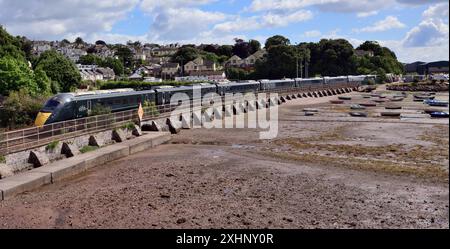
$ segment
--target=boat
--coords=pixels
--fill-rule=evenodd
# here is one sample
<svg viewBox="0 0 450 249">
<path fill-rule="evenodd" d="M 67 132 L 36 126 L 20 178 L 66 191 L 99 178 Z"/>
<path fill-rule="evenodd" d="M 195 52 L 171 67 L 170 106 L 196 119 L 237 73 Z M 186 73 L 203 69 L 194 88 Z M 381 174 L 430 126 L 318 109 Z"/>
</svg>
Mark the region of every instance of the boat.
<svg viewBox="0 0 450 249">
<path fill-rule="evenodd" d="M 318 109 L 308 108 L 304 108 L 303 111 L 306 112 L 310 112 L 315 113 L 319 112 Z"/>
<path fill-rule="evenodd" d="M 385 109 L 390 110 L 395 110 L 402 109 L 402 106 L 390 105 L 391 106 L 386 106 Z"/>
<path fill-rule="evenodd" d="M 313 116 L 316 114 L 313 112 L 305 112 L 305 114 L 304 112 L 305 116 Z"/>
<path fill-rule="evenodd" d="M 402 113 L 396 112 L 381 112 L 381 116 L 394 117 L 399 117 L 401 114 Z"/>
<path fill-rule="evenodd" d="M 435 101 L 429 101 L 427 104 L 430 106 L 445 107 L 446 107 L 450 104 L 447 102 L 443 101 L 439 101 L 433 100 Z"/>
<path fill-rule="evenodd" d="M 330 103 L 333 104 L 342 104 L 345 102 L 341 100 L 331 100 Z"/>
<path fill-rule="evenodd" d="M 404 100 L 404 98 L 402 97 L 393 97 L 395 98 L 391 98 L 388 100 L 395 102 L 400 102 Z"/>
<path fill-rule="evenodd" d="M 377 100 L 372 100 L 377 103 L 383 103 L 387 101 L 383 99 L 379 99 Z"/>
<path fill-rule="evenodd" d="M 367 113 L 363 112 L 350 112 L 350 114 L 349 112 L 350 116 L 355 117 L 367 117 L 368 115 Z"/>
<path fill-rule="evenodd" d="M 375 107 L 378 105 L 375 103 L 360 103 L 359 105 L 366 107 Z"/>
<path fill-rule="evenodd" d="M 425 109 L 424 112 L 424 113 L 429 114 L 433 113 L 434 112 L 440 112 L 444 111 L 440 109 L 428 108 L 429 109 Z"/>
<path fill-rule="evenodd" d="M 434 112 L 430 114 L 431 117 L 436 118 L 449 118 L 449 113 L 447 112 Z"/>
<path fill-rule="evenodd" d="M 351 100 L 352 98 L 348 96 L 339 96 L 338 99 L 341 100 Z"/>
<path fill-rule="evenodd" d="M 435 99 L 435 96 L 421 95 L 414 95 L 414 98 L 418 100 L 426 100 L 431 99 L 431 100 Z"/>
<path fill-rule="evenodd" d="M 364 110 L 367 108 L 363 106 L 358 104 L 352 104 L 350 108 L 354 110 Z"/>
</svg>

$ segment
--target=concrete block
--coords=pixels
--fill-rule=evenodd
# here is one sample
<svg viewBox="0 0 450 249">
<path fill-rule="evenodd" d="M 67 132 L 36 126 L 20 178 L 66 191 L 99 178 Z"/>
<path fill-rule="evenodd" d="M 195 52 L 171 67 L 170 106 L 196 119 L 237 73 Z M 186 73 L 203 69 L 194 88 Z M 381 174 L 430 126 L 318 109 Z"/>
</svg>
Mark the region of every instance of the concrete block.
<svg viewBox="0 0 450 249">
<path fill-rule="evenodd" d="M 297 98 L 296 94 L 292 94 L 294 95 L 291 95 L 291 99 L 297 99 Z"/>
<path fill-rule="evenodd" d="M 232 116 L 234 111 L 233 112 L 233 107 L 229 105 L 226 105 L 225 107 L 224 105 L 225 111 L 224 110 L 225 116 L 229 117 Z"/>
<path fill-rule="evenodd" d="M 284 98 L 287 100 L 292 100 L 291 96 L 289 95 L 288 95 Z"/>
<path fill-rule="evenodd" d="M 49 163 L 50 161 L 47 155 L 44 153 L 36 151 L 30 151 L 28 162 L 29 163 L 33 164 L 34 168 L 40 167 L 45 165 Z"/>
<path fill-rule="evenodd" d="M 194 127 L 197 126 L 201 126 L 202 124 L 202 117 L 201 113 L 198 111 L 194 112 L 193 111 L 192 116 L 193 125 Z"/>
<path fill-rule="evenodd" d="M 221 120 L 223 117 L 223 115 L 222 108 L 218 107 L 215 107 L 214 110 L 214 118 L 217 119 Z"/>
<path fill-rule="evenodd" d="M 256 109 L 254 102 L 255 101 L 250 101 L 248 104 L 247 108 L 249 112 L 250 111 L 251 113 L 251 111 L 255 111 Z"/>
<path fill-rule="evenodd" d="M 119 143 L 126 141 L 126 136 L 123 130 L 121 129 L 116 129 L 112 131 L 112 140 L 113 140 Z"/>
<path fill-rule="evenodd" d="M 61 151 L 61 155 L 62 154 L 69 158 L 70 157 L 76 156 L 76 155 L 80 154 L 80 152 L 78 148 L 75 145 L 64 142 L 62 145 Z"/>
<path fill-rule="evenodd" d="M 184 129 L 191 129 L 192 125 L 191 118 L 189 114 L 182 114 L 181 117 L 181 128 Z"/>
<path fill-rule="evenodd" d="M 305 98 L 307 98 L 309 96 L 305 93 L 304 93 L 301 95 Z"/>
<path fill-rule="evenodd" d="M 142 129 L 145 131 L 153 131 L 157 132 L 168 131 L 168 129 L 167 125 L 162 122 L 155 120 L 153 120 L 149 122 L 142 126 Z"/>
<path fill-rule="evenodd" d="M 85 161 L 87 169 L 100 165 L 104 164 L 111 161 L 119 159 L 125 157 L 129 155 L 129 146 L 118 144 L 114 144 L 116 145 L 111 145 L 97 150 L 92 152 L 89 152 Z"/>
<path fill-rule="evenodd" d="M 167 120 L 166 118 L 166 123 L 169 128 L 169 131 L 173 134 L 178 134 L 180 132 L 181 128 L 181 122 L 179 122 L 176 120 L 175 120 L 168 118 Z"/>
<path fill-rule="evenodd" d="M 132 135 L 136 136 L 137 137 L 142 136 L 142 129 L 137 125 L 135 125 L 132 131 Z"/>
<path fill-rule="evenodd" d="M 24 192 L 33 190 L 47 184 L 51 184 L 51 174 L 47 173 L 35 172 L 30 171 L 21 174 L 9 177 L 0 181 L 0 190 L 2 194 L 2 200 L 8 199 L 16 195 Z"/>
<path fill-rule="evenodd" d="M 0 179 L 12 176 L 14 175 L 12 169 L 8 166 L 5 164 L 0 164 Z M 1 193 L 0 195 L 0 200 L 1 198 Z"/>
<path fill-rule="evenodd" d="M 280 102 L 286 102 L 286 101 L 285 97 L 282 96 L 278 99 L 282 101 Z"/>
<path fill-rule="evenodd" d="M 96 135 L 91 135 L 89 138 L 89 146 L 103 147 L 105 145 L 105 141 L 100 136 Z"/>
<path fill-rule="evenodd" d="M 46 173 L 51 174 L 51 184 L 79 174 L 86 171 L 87 169 L 84 157 L 87 157 L 84 155 L 62 160 L 40 168 L 32 170 L 31 172 Z"/>
</svg>

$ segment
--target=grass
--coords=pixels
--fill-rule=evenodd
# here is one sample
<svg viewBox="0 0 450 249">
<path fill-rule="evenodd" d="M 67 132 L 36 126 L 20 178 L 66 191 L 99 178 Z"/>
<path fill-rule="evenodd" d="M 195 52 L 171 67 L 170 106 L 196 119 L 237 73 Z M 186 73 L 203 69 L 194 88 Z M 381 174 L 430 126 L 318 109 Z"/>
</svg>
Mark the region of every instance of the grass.
<svg viewBox="0 0 450 249">
<path fill-rule="evenodd" d="M 80 151 L 82 154 L 97 150 L 100 147 L 95 146 L 91 146 L 87 145 L 89 146 L 85 146 L 80 149 Z"/>
<path fill-rule="evenodd" d="M 46 146 L 46 150 L 50 151 L 55 149 L 59 144 L 59 141 L 54 141 L 50 143 Z"/>
<path fill-rule="evenodd" d="M 135 124 L 133 122 L 129 122 L 121 126 L 122 130 L 123 129 L 133 130 L 135 128 Z"/>
<path fill-rule="evenodd" d="M 5 157 L 0 155 L 0 163 L 6 163 L 6 158 Z"/>
</svg>

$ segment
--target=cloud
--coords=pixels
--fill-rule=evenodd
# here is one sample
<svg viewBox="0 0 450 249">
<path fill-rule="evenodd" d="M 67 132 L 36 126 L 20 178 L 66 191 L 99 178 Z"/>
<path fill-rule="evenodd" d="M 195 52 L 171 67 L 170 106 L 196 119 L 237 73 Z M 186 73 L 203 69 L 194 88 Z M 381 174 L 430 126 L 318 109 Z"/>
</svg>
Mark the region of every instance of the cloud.
<svg viewBox="0 0 450 249">
<path fill-rule="evenodd" d="M 270 28 L 283 27 L 293 23 L 301 22 L 312 19 L 313 15 L 311 11 L 301 10 L 292 13 L 288 13 L 284 15 L 271 13 L 270 12 L 264 15 L 260 15 L 243 18 L 239 18 L 232 21 L 229 21 L 217 24 L 214 28 L 214 31 L 227 33 L 231 32 L 246 31 L 254 30 L 266 28 Z"/>
<path fill-rule="evenodd" d="M 360 32 L 380 32 L 395 29 L 405 28 L 407 26 L 406 25 L 399 21 L 397 17 L 391 16 L 387 16 L 386 18 L 377 22 L 370 26 L 365 27 L 360 29 L 356 29 L 353 31 Z"/>
<path fill-rule="evenodd" d="M 304 35 L 302 36 L 309 38 L 318 37 L 322 35 L 322 33 L 318 30 L 312 30 L 304 32 Z"/>
<path fill-rule="evenodd" d="M 72 33 L 87 34 L 97 32 L 110 31 L 115 23 L 125 18 L 130 11 L 137 5 L 138 0 L 117 0 L 113 1 L 105 0 L 98 0 L 94 1 L 88 0 L 80 0 L 76 1 L 66 0 L 42 0 L 30 1 L 0 0 L 0 22 L 12 33 L 18 35 L 24 35 L 34 39 L 55 39 L 60 38 Z"/>
<path fill-rule="evenodd" d="M 378 13 L 378 11 L 370 11 L 368 12 L 361 12 L 357 13 L 357 17 L 362 18 L 370 16 L 377 15 Z"/>
</svg>

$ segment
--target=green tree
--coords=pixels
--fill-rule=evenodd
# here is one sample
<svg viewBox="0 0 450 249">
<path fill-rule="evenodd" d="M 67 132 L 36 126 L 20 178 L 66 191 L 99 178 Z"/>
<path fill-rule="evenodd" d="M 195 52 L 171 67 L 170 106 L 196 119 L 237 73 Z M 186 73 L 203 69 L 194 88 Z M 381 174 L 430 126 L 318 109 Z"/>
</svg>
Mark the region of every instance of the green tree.
<svg viewBox="0 0 450 249">
<path fill-rule="evenodd" d="M 302 61 L 308 58 L 309 54 L 307 49 L 301 49 L 297 46 L 285 45 L 277 45 L 275 46 L 271 46 L 268 50 L 264 60 L 256 63 L 256 68 L 255 77 L 259 78 L 278 79 L 286 77 L 289 78 L 295 78 L 297 75 L 297 60 Z"/>
<path fill-rule="evenodd" d="M 0 58 L 0 94 L 8 96 L 10 91 L 17 91 L 20 89 L 25 89 L 30 92 L 34 94 L 39 92 L 39 87 L 34 78 L 33 71 L 29 68 L 27 64 L 24 60 L 12 58 L 11 56 L 5 56 Z"/>
<path fill-rule="evenodd" d="M 275 35 L 267 39 L 265 44 L 265 48 L 268 49 L 273 46 L 282 45 L 290 45 L 290 40 L 287 38 L 283 36 L 279 35 Z"/>
<path fill-rule="evenodd" d="M 224 45 L 220 46 L 217 50 L 217 55 L 221 56 L 225 56 L 229 58 L 230 57 L 233 55 L 233 46 L 229 45 Z"/>
<path fill-rule="evenodd" d="M 128 47 L 121 45 L 120 44 L 117 48 L 115 55 L 119 57 L 125 67 L 130 68 L 132 67 L 133 63 L 133 54 L 131 50 Z"/>
<path fill-rule="evenodd" d="M 102 59 L 100 57 L 93 54 L 86 54 L 88 55 L 81 56 L 78 62 L 79 63 L 83 65 L 100 65 L 102 63 Z"/>
<path fill-rule="evenodd" d="M 54 91 L 58 88 L 64 92 L 68 92 L 73 90 L 79 85 L 81 81 L 81 77 L 79 72 L 75 65 L 68 59 L 54 50 L 50 50 L 41 54 L 39 58 L 36 63 L 35 70 L 43 70 L 52 82 L 52 89 Z M 53 86 L 55 83 L 56 81 L 58 86 Z"/>
<path fill-rule="evenodd" d="M 249 43 L 250 50 L 250 54 L 253 54 L 261 49 L 261 43 L 259 41 L 255 40 L 250 40 Z"/>
<path fill-rule="evenodd" d="M 119 59 L 108 57 L 102 61 L 100 65 L 103 67 L 108 67 L 114 70 L 115 74 L 118 75 L 123 75 L 124 73 L 124 68 L 123 64 Z"/>
</svg>

